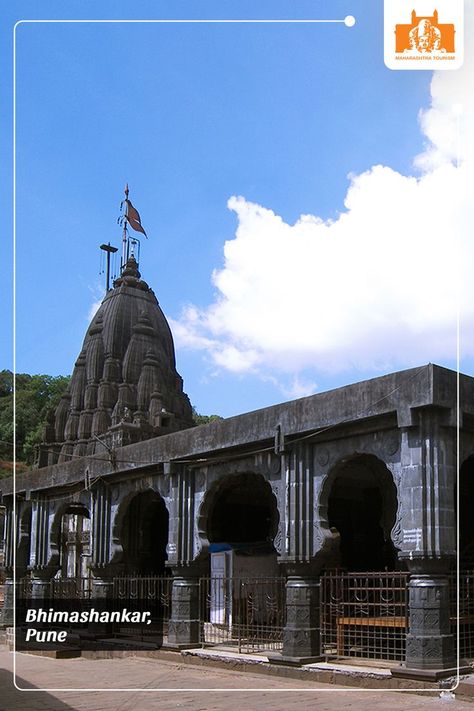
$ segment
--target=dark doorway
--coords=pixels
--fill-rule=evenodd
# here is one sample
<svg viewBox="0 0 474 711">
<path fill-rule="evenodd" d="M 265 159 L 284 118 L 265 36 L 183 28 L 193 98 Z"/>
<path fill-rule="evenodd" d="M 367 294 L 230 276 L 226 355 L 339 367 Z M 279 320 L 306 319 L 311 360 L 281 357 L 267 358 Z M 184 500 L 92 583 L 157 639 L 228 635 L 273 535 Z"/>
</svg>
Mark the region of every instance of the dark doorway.
<svg viewBox="0 0 474 711">
<path fill-rule="evenodd" d="M 460 468 L 459 483 L 459 542 L 460 564 L 461 568 L 471 570 L 474 566 L 474 518 L 473 514 L 474 500 L 474 454 L 464 461 Z"/>
<path fill-rule="evenodd" d="M 136 495 L 131 502 L 124 520 L 123 531 L 124 563 L 125 562 L 126 573 L 142 575 L 160 575 L 164 573 L 167 557 L 166 548 L 168 541 L 169 515 L 164 501 L 158 493 L 150 490 Z"/>
<path fill-rule="evenodd" d="M 337 529 L 340 535 L 339 566 L 353 572 L 395 570 L 397 557 L 395 549 L 390 537 L 390 532 L 395 522 L 397 507 L 396 490 L 390 474 L 383 463 L 374 457 L 361 455 L 342 464 L 338 469 L 330 491 L 328 503 L 328 518 L 330 527 Z"/>
<path fill-rule="evenodd" d="M 221 483 L 215 495 L 208 517 L 208 538 L 211 543 L 271 543 L 276 534 L 278 523 L 278 513 L 275 498 L 269 485 L 258 475 L 247 473 L 227 477 Z"/>
<path fill-rule="evenodd" d="M 31 505 L 28 505 L 22 512 L 19 522 L 17 556 L 16 555 L 17 575 L 25 575 L 30 564 L 31 542 L 31 533 L 32 511 Z"/>
</svg>

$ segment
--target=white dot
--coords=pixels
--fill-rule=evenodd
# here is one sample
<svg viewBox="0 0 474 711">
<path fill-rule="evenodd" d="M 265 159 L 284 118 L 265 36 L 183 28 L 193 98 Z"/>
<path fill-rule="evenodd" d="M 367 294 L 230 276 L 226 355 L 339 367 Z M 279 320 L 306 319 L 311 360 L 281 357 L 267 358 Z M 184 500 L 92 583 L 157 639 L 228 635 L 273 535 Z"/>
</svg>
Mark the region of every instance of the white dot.
<svg viewBox="0 0 474 711">
<path fill-rule="evenodd" d="M 344 24 L 348 27 L 352 27 L 355 25 L 356 21 L 356 20 L 353 16 L 349 15 L 347 16 L 346 16 L 344 20 Z"/>
</svg>

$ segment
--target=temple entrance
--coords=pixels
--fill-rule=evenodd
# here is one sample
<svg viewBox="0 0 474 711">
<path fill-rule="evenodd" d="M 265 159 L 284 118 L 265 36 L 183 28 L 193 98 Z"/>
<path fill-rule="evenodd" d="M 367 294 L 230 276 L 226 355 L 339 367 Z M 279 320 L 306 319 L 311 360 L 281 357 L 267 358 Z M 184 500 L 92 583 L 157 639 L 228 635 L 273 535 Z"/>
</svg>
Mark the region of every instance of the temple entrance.
<svg viewBox="0 0 474 711">
<path fill-rule="evenodd" d="M 397 507 L 396 489 L 389 471 L 383 463 L 372 455 L 359 455 L 339 465 L 334 476 L 328 499 L 328 519 L 330 527 L 337 529 L 340 536 L 339 559 L 336 566 L 354 572 L 395 570 L 397 560 L 396 551 L 389 534 L 395 522 Z"/>
<path fill-rule="evenodd" d="M 149 490 L 136 495 L 131 501 L 123 522 L 123 543 L 125 570 L 126 574 L 147 575 L 164 575 L 167 557 L 166 548 L 168 541 L 169 515 L 164 501 L 157 492 Z"/>
<path fill-rule="evenodd" d="M 60 532 L 60 562 L 61 578 L 67 578 L 84 579 L 88 577 L 89 573 L 88 567 L 90 559 L 90 518 L 89 511 L 81 504 L 69 506 L 61 517 Z"/>
<path fill-rule="evenodd" d="M 265 635 L 272 638 L 282 632 L 278 628 L 277 619 L 282 610 L 283 582 L 276 579 L 278 575 L 277 554 L 273 543 L 278 527 L 279 516 L 276 499 L 269 484 L 261 475 L 248 472 L 224 477 L 214 487 L 209 499 L 206 522 L 207 536 L 210 543 L 210 577 L 200 580 L 201 614 L 203 624 L 201 630 L 201 643 L 206 644 L 235 644 L 239 647 L 251 639 L 261 644 Z"/>
<path fill-rule="evenodd" d="M 247 473 L 226 477 L 220 482 L 216 491 L 208 514 L 207 535 L 211 544 L 223 543 L 273 547 L 273 540 L 276 534 L 279 517 L 275 498 L 269 485 L 260 475 Z"/>
<path fill-rule="evenodd" d="M 408 625 L 407 585 L 409 576 L 406 572 L 396 572 L 397 556 L 391 537 L 391 532 L 396 520 L 397 508 L 397 492 L 391 474 L 383 462 L 373 455 L 357 455 L 339 463 L 329 476 L 327 494 L 327 513 L 329 526 L 339 534 L 339 553 L 327 566 L 328 570 L 321 577 L 320 619 L 321 651 L 328 658 L 345 658 L 382 659 L 402 662 L 405 657 L 405 642 Z"/>
</svg>

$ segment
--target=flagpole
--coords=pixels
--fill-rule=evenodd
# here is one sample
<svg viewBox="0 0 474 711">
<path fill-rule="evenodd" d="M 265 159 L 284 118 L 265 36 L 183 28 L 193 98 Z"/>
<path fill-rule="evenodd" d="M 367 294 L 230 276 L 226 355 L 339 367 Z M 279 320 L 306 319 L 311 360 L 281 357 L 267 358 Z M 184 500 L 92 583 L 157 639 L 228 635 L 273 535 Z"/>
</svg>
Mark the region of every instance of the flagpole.
<svg viewBox="0 0 474 711">
<path fill-rule="evenodd" d="M 140 244 L 139 240 L 131 238 L 127 230 L 129 225 L 134 230 L 143 234 L 148 237 L 141 223 L 140 215 L 128 198 L 129 194 L 129 188 L 127 182 L 124 189 L 125 197 L 121 204 L 121 215 L 118 221 L 123 227 L 122 251 L 121 272 L 122 272 L 129 258 L 134 255 L 134 250 L 135 244 Z"/>
<path fill-rule="evenodd" d="M 125 207 L 123 223 L 123 229 L 122 252 L 122 270 L 124 269 L 128 256 L 127 251 L 128 244 L 127 227 L 127 208 L 128 204 L 127 203 L 129 191 L 128 183 L 127 182 L 124 191 L 126 200 L 125 203 L 126 207 Z"/>
</svg>

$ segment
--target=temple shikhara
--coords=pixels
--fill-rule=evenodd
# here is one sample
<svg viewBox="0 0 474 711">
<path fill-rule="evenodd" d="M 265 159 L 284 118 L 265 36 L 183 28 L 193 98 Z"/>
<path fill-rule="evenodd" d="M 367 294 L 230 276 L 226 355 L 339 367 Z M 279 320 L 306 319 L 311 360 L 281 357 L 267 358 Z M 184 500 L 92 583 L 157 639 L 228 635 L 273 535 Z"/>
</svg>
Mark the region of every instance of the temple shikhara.
<svg viewBox="0 0 474 711">
<path fill-rule="evenodd" d="M 56 609 L 67 600 L 86 609 L 108 605 L 153 611 L 153 624 L 144 628 L 118 622 L 75 627 L 68 646 L 120 650 L 120 645 L 181 650 L 210 645 L 266 655 L 272 664 L 302 666 L 323 661 L 382 661 L 389 664 L 393 675 L 433 680 L 452 675 L 474 657 L 474 614 L 473 601 L 474 526 L 470 509 L 474 493 L 474 379 L 431 363 L 196 427 L 190 402 L 176 368 L 172 334 L 154 293 L 139 272 L 137 241 L 129 236 L 128 227 L 144 233 L 138 213 L 129 200 L 127 188 L 123 219 L 124 233 L 120 274 L 111 284 L 85 335 L 66 394 L 48 420 L 34 470 L 0 482 L 2 502 L 6 509 L 4 626 L 11 626 L 15 602 L 19 646 L 23 645 L 21 612 L 29 605 Z"/>
</svg>

